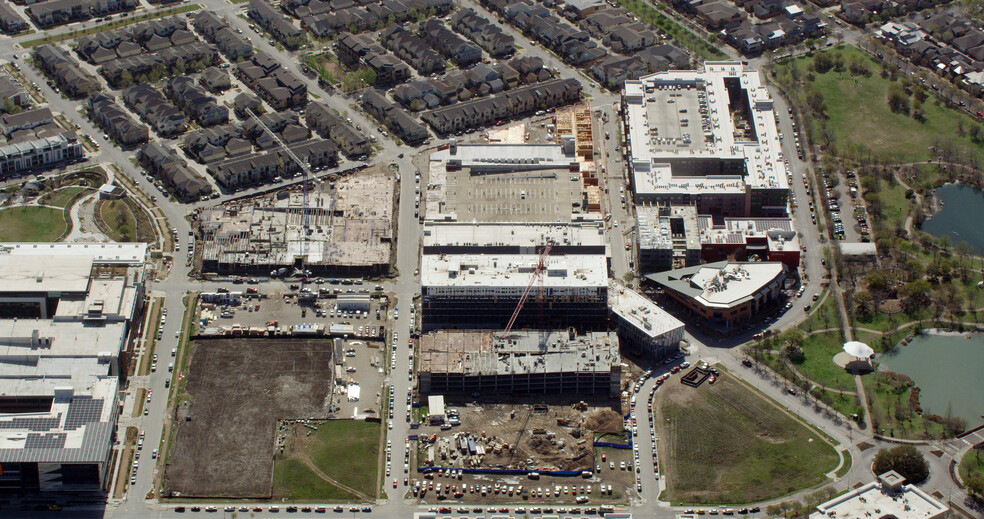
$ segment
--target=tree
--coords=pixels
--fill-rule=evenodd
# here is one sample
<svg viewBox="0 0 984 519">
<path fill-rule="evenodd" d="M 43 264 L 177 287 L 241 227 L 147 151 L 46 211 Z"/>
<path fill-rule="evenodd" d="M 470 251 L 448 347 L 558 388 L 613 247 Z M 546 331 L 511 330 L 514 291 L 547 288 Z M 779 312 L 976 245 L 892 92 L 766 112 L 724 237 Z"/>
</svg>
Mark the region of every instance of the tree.
<svg viewBox="0 0 984 519">
<path fill-rule="evenodd" d="M 813 59 L 813 66 L 817 73 L 823 74 L 831 70 L 835 63 L 828 53 L 824 52 L 819 52 Z"/>
<path fill-rule="evenodd" d="M 908 114 L 910 110 L 910 97 L 905 93 L 904 89 L 897 84 L 893 84 L 889 91 L 888 100 L 888 106 L 893 113 L 897 113 Z"/>
<path fill-rule="evenodd" d="M 973 496 L 978 500 L 984 500 L 984 475 L 976 474 L 967 479 L 965 483 L 972 496 Z"/>
<path fill-rule="evenodd" d="M 873 467 L 875 473 L 880 474 L 893 470 L 903 476 L 909 484 L 920 484 L 929 477 L 929 466 L 923 455 L 912 445 L 903 445 L 889 449 L 882 449 L 875 456 Z"/>
</svg>

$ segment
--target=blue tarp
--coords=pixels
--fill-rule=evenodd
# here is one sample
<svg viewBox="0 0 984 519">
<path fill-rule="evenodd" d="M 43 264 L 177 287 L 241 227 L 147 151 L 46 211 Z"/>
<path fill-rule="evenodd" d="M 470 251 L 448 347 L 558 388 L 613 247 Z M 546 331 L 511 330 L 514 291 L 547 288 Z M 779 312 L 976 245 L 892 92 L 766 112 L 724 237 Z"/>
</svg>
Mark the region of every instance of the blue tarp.
<svg viewBox="0 0 984 519">
<path fill-rule="evenodd" d="M 584 471 L 554 471 L 515 469 L 474 468 L 456 468 L 432 467 L 420 466 L 417 471 L 423 473 L 435 472 L 442 470 L 446 472 L 451 470 L 460 471 L 467 474 L 495 474 L 518 475 L 526 475 L 535 472 L 539 474 L 547 476 L 566 477 L 574 477 L 581 476 Z"/>
<path fill-rule="evenodd" d="M 615 443 L 607 442 L 602 442 L 596 441 L 592 444 L 595 446 L 602 447 L 609 447 L 619 449 L 632 449 L 632 443 L 624 444 Z"/>
</svg>

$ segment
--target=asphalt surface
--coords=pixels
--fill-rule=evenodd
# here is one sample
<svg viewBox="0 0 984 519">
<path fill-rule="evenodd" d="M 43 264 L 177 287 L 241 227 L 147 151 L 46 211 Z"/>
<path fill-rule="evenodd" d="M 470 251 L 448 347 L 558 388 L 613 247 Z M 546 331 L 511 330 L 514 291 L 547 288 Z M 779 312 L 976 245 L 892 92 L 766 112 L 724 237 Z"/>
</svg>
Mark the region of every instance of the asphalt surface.
<svg viewBox="0 0 984 519">
<path fill-rule="evenodd" d="M 406 461 L 399 446 L 410 431 L 403 417 L 406 411 L 405 396 L 413 383 L 406 377 L 411 368 L 407 351 L 410 334 L 410 304 L 419 292 L 418 278 L 412 274 L 419 264 L 420 223 L 413 216 L 414 185 L 411 158 L 415 150 L 378 135 L 376 123 L 350 107 L 357 99 L 325 93 L 314 80 L 302 74 L 296 55 L 278 50 L 249 29 L 248 23 L 235 15 L 247 4 L 230 4 L 220 0 L 203 0 L 199 2 L 255 39 L 254 45 L 267 52 L 308 84 L 309 90 L 378 139 L 385 149 L 370 159 L 371 164 L 397 164 L 401 175 L 399 225 L 395 279 L 383 283 L 386 290 L 395 294 L 400 312 L 392 328 L 400 338 L 396 342 L 396 367 L 383 383 L 395 385 L 394 428 L 386 433 L 394 445 L 393 467 L 398 468 Z M 218 284 L 190 280 L 182 251 L 178 253 L 169 276 L 148 286 L 150 294 L 164 296 L 168 317 L 157 351 L 160 357 L 157 371 L 148 376 L 131 378 L 128 400 L 132 401 L 137 386 L 154 390 L 148 415 L 133 419 L 124 411 L 119 430 L 133 424 L 147 434 L 136 481 L 123 500 L 98 507 L 72 508 L 69 513 L 74 517 L 143 518 L 147 517 L 234 516 L 223 511 L 224 504 L 216 503 L 218 512 L 183 512 L 144 498 L 158 475 L 149 454 L 159 443 L 167 405 L 165 379 L 170 376 L 166 367 L 184 314 L 182 296 L 189 291 L 214 289 Z M 618 143 L 617 95 L 602 90 L 582 73 L 567 66 L 540 45 L 530 45 L 528 39 L 471 0 L 461 0 L 517 39 L 522 48 L 521 54 L 541 57 L 547 67 L 556 68 L 562 77 L 578 77 L 588 93 L 598 146 L 596 159 L 606 168 L 599 175 L 604 194 L 603 209 L 613 215 L 608 237 L 612 253 L 612 275 L 620 278 L 628 271 L 632 252 L 625 249 L 624 241 L 635 242 L 631 234 L 634 222 L 623 157 L 613 149 Z M 799 396 L 790 395 L 782 385 L 741 365 L 740 345 L 759 330 L 750 330 L 726 340 L 706 337 L 695 327 L 688 327 L 688 360 L 716 361 L 807 422 L 825 432 L 854 457 L 851 471 L 833 484 L 837 489 L 873 479 L 868 467 L 877 448 L 860 451 L 856 446 L 862 439 L 876 445 L 882 445 L 817 412 Z M 801 272 L 806 289 L 802 298 L 769 326 L 778 331 L 804 319 L 803 305 L 821 290 L 825 271 L 819 260 L 825 241 L 811 222 L 802 175 L 812 176 L 809 163 L 797 159 L 785 100 L 775 90 L 771 91 L 785 139 L 781 142 L 793 176 L 791 187 L 800 207 L 793 213 L 805 253 Z M 46 79 L 23 60 L 29 51 L 15 46 L 16 42 L 39 37 L 35 33 L 21 38 L 0 38 L 0 59 L 12 60 L 14 53 L 27 80 L 38 84 L 52 111 L 62 113 L 101 146 L 98 154 L 91 155 L 89 164 L 115 164 L 147 194 L 160 194 L 129 160 L 129 154 L 101 138 L 103 132 L 77 111 L 81 103 L 64 99 L 47 86 Z M 635 416 L 639 433 L 635 438 L 640 460 L 641 498 L 620 509 L 650 517 L 674 517 L 683 510 L 658 501 L 662 479 L 656 479 L 652 464 L 654 445 L 646 403 L 653 380 L 645 381 L 638 395 Z M 406 518 L 428 509 L 394 496 L 373 504 L 372 513 L 356 512 L 328 513 L 332 517 Z M 967 449 L 963 442 L 933 445 L 949 454 L 941 457 L 927 455 L 934 476 L 922 488 L 956 495 L 960 493 L 946 474 L 949 455 Z M 180 205 L 159 195 L 157 204 L 177 233 L 177 243 L 186 244 L 190 226 L 185 216 L 196 207 L 217 202 Z M 271 188 L 267 186 L 223 195 L 218 202 Z M 283 506 L 279 512 L 249 512 L 249 517 L 277 517 L 287 513 Z M 844 29 L 844 42 L 856 42 L 861 31 Z M 64 517 L 66 512 L 30 512 L 33 517 Z M 21 517 L 23 510 L 0 510 L 0 516 Z M 749 60 L 752 68 L 761 69 L 768 57 Z M 53 29 L 50 34 L 70 32 L 75 26 Z M 595 108 L 608 114 L 607 122 L 596 117 Z M 620 187 L 625 187 L 626 205 L 621 204 Z M 337 169 L 346 169 L 355 165 L 349 161 Z M 611 140 L 603 140 L 605 130 L 611 134 Z"/>
</svg>

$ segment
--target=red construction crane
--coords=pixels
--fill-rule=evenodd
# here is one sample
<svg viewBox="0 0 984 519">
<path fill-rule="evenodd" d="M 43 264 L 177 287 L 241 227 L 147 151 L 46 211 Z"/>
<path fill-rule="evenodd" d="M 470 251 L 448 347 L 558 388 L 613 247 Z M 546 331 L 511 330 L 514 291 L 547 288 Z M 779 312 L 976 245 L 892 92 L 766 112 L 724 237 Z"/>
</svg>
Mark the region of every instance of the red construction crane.
<svg viewBox="0 0 984 519">
<path fill-rule="evenodd" d="M 535 281 L 542 275 L 545 268 L 545 259 L 549 253 L 552 247 L 552 243 L 548 242 L 541 251 L 538 257 L 538 261 L 528 285 L 524 291 L 505 329 L 504 333 L 508 333 L 513 326 L 520 312 L 528 298 Z"/>
</svg>

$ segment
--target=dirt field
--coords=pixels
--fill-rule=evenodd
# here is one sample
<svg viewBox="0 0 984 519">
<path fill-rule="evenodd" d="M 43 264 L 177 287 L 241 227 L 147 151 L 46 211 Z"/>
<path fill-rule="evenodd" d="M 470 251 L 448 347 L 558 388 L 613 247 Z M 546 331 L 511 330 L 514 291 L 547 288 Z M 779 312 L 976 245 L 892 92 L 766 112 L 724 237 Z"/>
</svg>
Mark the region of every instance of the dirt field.
<svg viewBox="0 0 984 519">
<path fill-rule="evenodd" d="M 187 384 L 178 409 L 174 445 L 165 469 L 164 486 L 173 496 L 198 497 L 245 497 L 266 498 L 271 496 L 274 458 L 274 435 L 278 420 L 293 418 L 324 418 L 328 416 L 333 368 L 331 342 L 322 340 L 221 339 L 197 341 L 189 347 L 190 358 Z"/>
<path fill-rule="evenodd" d="M 674 504 L 734 504 L 762 501 L 821 483 L 825 480 L 825 473 L 836 467 L 838 460 L 836 452 L 824 439 L 796 421 L 777 406 L 737 381 L 729 373 L 723 373 L 715 384 L 704 383 L 698 388 L 687 387 L 674 378 L 658 391 L 655 404 L 659 438 L 658 447 L 661 466 L 665 468 L 668 499 Z"/>
<path fill-rule="evenodd" d="M 416 444 L 417 465 L 459 468 L 512 468 L 543 471 L 552 470 L 594 471 L 593 478 L 543 476 L 535 481 L 522 476 L 466 475 L 452 483 L 458 486 L 506 484 L 521 485 L 528 491 L 540 490 L 546 495 L 542 497 L 528 496 L 528 502 L 574 502 L 576 495 L 564 491 L 565 486 L 576 485 L 582 494 L 591 486 L 590 499 L 595 503 L 617 502 L 624 499 L 634 483 L 634 472 L 620 468 L 620 461 L 630 462 L 631 450 L 603 449 L 592 446 L 597 434 L 623 432 L 623 422 L 619 413 L 609 408 L 593 405 L 582 411 L 567 405 L 554 405 L 506 404 L 479 403 L 471 405 L 450 405 L 459 412 L 461 424 L 445 432 L 434 426 L 422 426 L 418 432 L 421 439 L 437 434 L 435 442 L 423 441 Z M 478 492 L 465 492 L 460 502 L 491 504 L 515 502 L 516 498 L 505 493 L 497 494 L 490 490 L 484 497 Z M 461 449 L 459 442 L 462 437 L 473 439 L 478 447 L 485 450 L 485 455 L 472 455 Z M 600 484 L 612 485 L 614 494 L 601 496 Z M 437 502 L 438 498 L 433 491 L 423 494 L 424 502 Z M 617 443 L 623 442 L 610 435 L 603 440 Z M 419 479 L 424 476 L 413 470 L 412 478 Z M 449 481 L 445 476 L 434 481 Z M 602 453 L 606 454 L 606 462 L 602 463 Z M 615 468 L 610 468 L 608 461 L 614 462 Z M 452 496 L 442 495 L 442 500 Z M 550 495 L 556 489 L 558 495 Z"/>
</svg>

